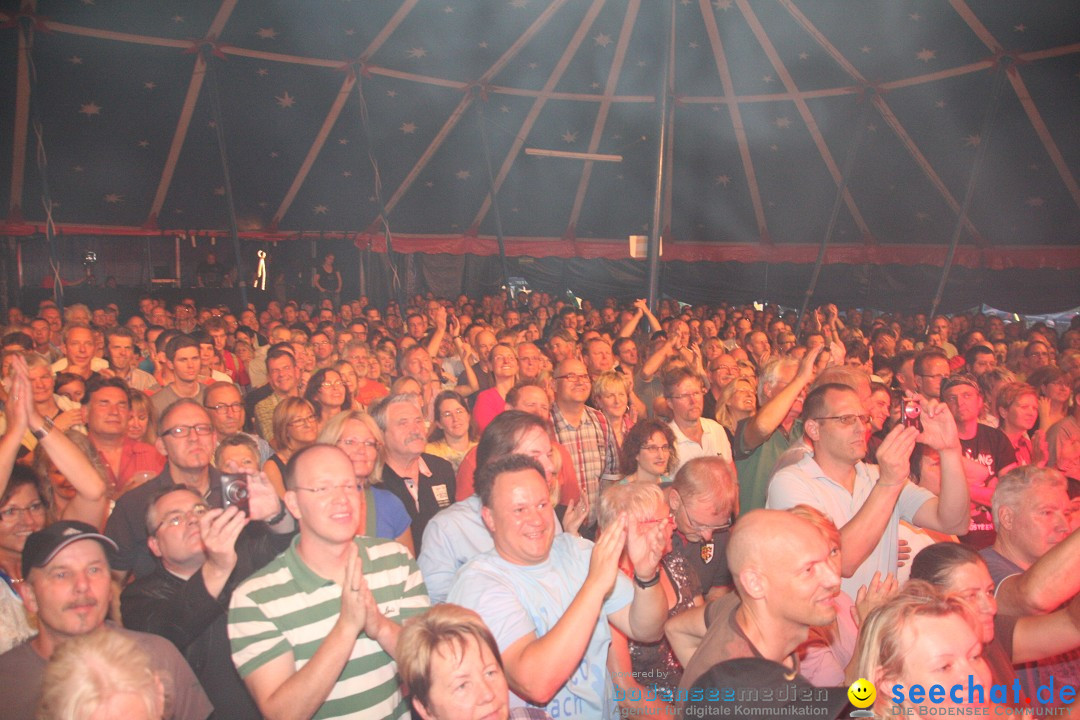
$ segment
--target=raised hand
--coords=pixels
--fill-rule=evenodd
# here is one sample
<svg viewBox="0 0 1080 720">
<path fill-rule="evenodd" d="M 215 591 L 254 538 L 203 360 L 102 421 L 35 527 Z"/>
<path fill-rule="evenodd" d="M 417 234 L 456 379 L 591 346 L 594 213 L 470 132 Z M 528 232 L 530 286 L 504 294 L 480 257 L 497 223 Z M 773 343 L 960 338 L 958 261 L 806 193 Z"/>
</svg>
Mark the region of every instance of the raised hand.
<svg viewBox="0 0 1080 720">
<path fill-rule="evenodd" d="M 348 557 L 345 574 L 342 583 L 341 613 L 338 622 L 342 623 L 349 628 L 350 634 L 358 635 L 366 627 L 368 620 L 368 612 L 371 606 L 369 600 L 371 593 L 363 576 L 362 563 L 358 555 L 358 549 L 354 543 L 349 543 Z"/>
<path fill-rule="evenodd" d="M 248 518 L 234 506 L 226 509 L 211 509 L 199 518 L 199 526 L 207 562 L 213 565 L 227 575 L 235 568 L 237 557 L 235 546 L 238 536 L 248 522 Z"/>
<path fill-rule="evenodd" d="M 590 564 L 586 582 L 592 581 L 602 589 L 605 595 L 613 589 L 619 569 L 618 564 L 623 550 L 626 544 L 627 530 L 627 519 L 625 515 L 621 515 L 618 519 L 601 533 L 594 545 L 590 560 Z"/>
<path fill-rule="evenodd" d="M 670 532 L 670 527 L 665 519 L 659 522 L 628 520 L 629 527 L 626 544 L 626 550 L 635 574 L 639 579 L 648 580 L 655 576 L 665 549 L 667 538 L 663 537 L 665 531 Z"/>
<path fill-rule="evenodd" d="M 891 572 L 882 579 L 879 571 L 875 573 L 869 584 L 861 587 L 857 592 L 854 605 L 851 609 L 852 619 L 859 628 L 871 611 L 895 594 L 900 589 L 896 578 Z"/>
<path fill-rule="evenodd" d="M 910 474 L 910 457 L 914 449 L 918 432 L 914 427 L 895 426 L 885 437 L 878 449 L 877 456 L 880 472 L 879 483 L 887 486 L 903 484 Z"/>
<path fill-rule="evenodd" d="M 921 417 L 922 431 L 917 440 L 934 449 L 941 451 L 960 447 L 960 443 L 957 426 L 951 412 L 945 404 L 936 400 L 924 398 L 915 394 L 914 399 L 921 403 L 922 407 Z"/>
</svg>

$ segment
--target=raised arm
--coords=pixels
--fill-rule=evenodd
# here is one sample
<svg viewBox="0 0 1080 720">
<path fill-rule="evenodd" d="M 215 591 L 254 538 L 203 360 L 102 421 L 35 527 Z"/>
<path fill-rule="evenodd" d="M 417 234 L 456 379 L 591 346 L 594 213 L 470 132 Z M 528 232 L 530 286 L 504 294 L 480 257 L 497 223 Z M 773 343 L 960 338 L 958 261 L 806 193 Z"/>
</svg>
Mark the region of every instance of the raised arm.
<svg viewBox="0 0 1080 720">
<path fill-rule="evenodd" d="M 561 618 L 547 633 L 538 638 L 534 632 L 517 639 L 501 653 L 508 682 L 515 693 L 533 704 L 546 705 L 577 669 L 581 662 L 602 609 L 605 598 L 614 586 L 618 571 L 618 561 L 625 542 L 625 519 L 621 533 L 614 526 L 601 535 L 594 546 L 586 580 Z"/>
<path fill-rule="evenodd" d="M 6 490 L 6 486 L 14 468 L 22 442 L 26 432 L 28 421 L 22 396 L 30 396 L 29 382 L 12 373 L 12 389 L 4 408 L 6 423 L 6 432 L 0 440 L 0 495 Z"/>
<path fill-rule="evenodd" d="M 788 385 L 779 391 L 753 415 L 746 425 L 743 435 L 741 450 L 751 451 L 765 442 L 785 420 L 795 402 L 803 391 L 813 380 L 815 373 L 815 364 L 823 349 L 822 345 L 809 350 L 800 361 L 796 375 Z"/>
<path fill-rule="evenodd" d="M 1066 539 L 1054 546 L 1022 573 L 1010 576 L 1000 582 L 996 595 L 1000 613 L 1018 616 L 1049 613 L 1080 593 L 1080 532 L 1073 531 Z"/>
<path fill-rule="evenodd" d="M 913 517 L 914 525 L 949 534 L 963 535 L 967 533 L 970 518 L 968 482 L 964 472 L 962 453 L 956 425 L 951 413 L 943 403 L 930 399 L 921 399 L 923 410 L 921 418 L 923 430 L 919 438 L 921 442 L 938 451 L 941 459 L 941 488 L 939 497 L 923 504 Z"/>
</svg>

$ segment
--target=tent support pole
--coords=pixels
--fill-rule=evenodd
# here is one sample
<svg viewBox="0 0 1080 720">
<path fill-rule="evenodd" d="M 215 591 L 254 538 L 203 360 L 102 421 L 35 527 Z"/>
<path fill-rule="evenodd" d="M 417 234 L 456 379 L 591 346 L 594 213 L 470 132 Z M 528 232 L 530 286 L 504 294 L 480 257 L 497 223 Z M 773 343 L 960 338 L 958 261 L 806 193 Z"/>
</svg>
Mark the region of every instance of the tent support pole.
<svg viewBox="0 0 1080 720">
<path fill-rule="evenodd" d="M 665 184 L 671 180 L 666 172 L 666 160 L 670 143 L 669 128 L 670 117 L 669 100 L 672 90 L 670 77 L 671 59 L 674 43 L 674 26 L 675 0 L 670 0 L 665 31 L 667 42 L 664 46 L 659 81 L 658 98 L 659 128 L 658 132 L 655 186 L 648 249 L 648 298 L 649 306 L 653 312 L 657 312 L 659 303 L 659 253 L 663 219 L 663 200 L 665 193 Z"/>
<path fill-rule="evenodd" d="M 868 89 L 862 113 L 858 117 L 855 133 L 847 153 L 826 230 L 822 238 L 818 253 L 795 327 L 799 328 L 812 299 L 818 282 L 828 246 L 835 232 L 837 223 L 858 150 L 865 136 L 869 113 L 873 105 L 872 97 L 868 96 L 874 91 Z"/>
<path fill-rule="evenodd" d="M 964 227 L 968 220 L 968 214 L 979 174 L 983 165 L 1000 99 L 1006 78 L 1010 61 L 1009 57 L 1003 57 L 999 60 L 993 82 L 993 88 L 983 121 L 976 150 L 963 201 L 955 223 L 939 283 L 928 314 L 928 320 L 933 319 L 941 302 L 954 259 L 956 250 Z"/>
<path fill-rule="evenodd" d="M 497 191 L 495 185 L 491 162 L 490 151 L 485 126 L 483 109 L 484 99 L 480 97 L 480 102 L 473 103 L 477 110 L 477 121 L 484 154 L 485 164 L 489 187 L 489 194 L 491 199 L 495 232 L 498 246 L 504 285 L 506 289 L 512 296 L 513 292 L 510 286 L 509 275 L 505 249 L 505 242 L 502 225 Z"/>
<path fill-rule="evenodd" d="M 235 255 L 237 280 L 240 291 L 242 310 L 247 309 L 247 286 L 239 240 L 235 204 L 228 158 L 219 92 L 213 58 L 205 46 L 201 51 L 206 65 L 209 84 L 209 94 L 211 114 L 214 120 L 217 140 L 221 161 L 230 234 Z"/>
</svg>

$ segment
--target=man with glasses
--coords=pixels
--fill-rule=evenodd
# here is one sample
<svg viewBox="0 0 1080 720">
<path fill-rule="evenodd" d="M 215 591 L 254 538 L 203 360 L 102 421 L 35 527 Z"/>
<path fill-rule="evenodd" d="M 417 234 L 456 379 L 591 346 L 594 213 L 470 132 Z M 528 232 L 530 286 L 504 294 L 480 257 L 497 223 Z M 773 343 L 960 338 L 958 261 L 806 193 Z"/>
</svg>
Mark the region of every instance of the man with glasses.
<svg viewBox="0 0 1080 720">
<path fill-rule="evenodd" d="M 717 407 L 721 394 L 726 387 L 739 377 L 740 371 L 736 359 L 728 353 L 722 353 L 708 361 L 709 385 L 709 390 L 704 396 L 702 414 L 708 418 L 715 418 Z"/>
<path fill-rule="evenodd" d="M 403 546 L 388 540 L 356 535 L 355 531 L 365 513 L 362 488 L 358 487 L 349 456 L 335 446 L 313 445 L 298 452 L 290 459 L 285 472 L 285 503 L 299 523 L 299 534 L 287 550 L 245 581 L 233 592 L 227 624 L 233 661 L 261 712 L 268 717 L 322 717 L 409 718 L 409 709 L 402 696 L 395 661 L 402 621 L 423 611 L 429 604 L 421 573 Z"/>
<path fill-rule="evenodd" d="M 817 508 L 832 520 L 841 532 L 843 591 L 855 598 L 860 587 L 870 584 L 876 572 L 882 577 L 897 570 L 900 520 L 942 533 L 962 535 L 968 531 L 968 488 L 963 469 L 960 444 L 954 419 L 944 404 L 932 399 L 923 399 L 921 418 L 922 429 L 897 425 L 883 440 L 877 451 L 878 466 L 862 462 L 867 450 L 869 419 L 858 394 L 847 385 L 826 382 L 807 394 L 802 414 L 805 438 L 813 445 L 813 453 L 775 473 L 769 485 L 767 507 L 782 510 L 802 503 Z M 910 481 L 910 457 L 917 441 L 939 452 L 941 460 L 941 489 L 939 497 Z"/>
<path fill-rule="evenodd" d="M 196 490 L 209 507 L 222 508 L 220 472 L 211 465 L 217 438 L 207 410 L 199 403 L 190 399 L 182 399 L 169 406 L 160 419 L 157 449 L 166 456 L 167 461 L 164 470 L 156 477 L 122 495 L 118 500 L 107 523 L 105 532 L 120 547 L 111 566 L 118 578 L 123 579 L 132 571 L 138 579 L 155 571 L 156 563 L 147 546 L 148 535 L 145 520 L 151 498 L 162 488 L 176 484 L 184 484 Z"/>
<path fill-rule="evenodd" d="M 280 504 L 271 487 L 258 476 L 249 477 L 251 520 L 236 508 L 211 509 L 197 492 L 184 485 L 165 486 L 151 497 L 145 518 L 150 552 L 160 561 L 153 573 L 132 583 L 121 593 L 121 609 L 125 628 L 162 636 L 172 642 L 184 654 L 211 701 L 218 717 L 256 720 L 261 716 L 232 663 L 226 628 L 226 610 L 234 588 L 290 545 L 291 535 L 270 533 L 264 520 L 280 511 Z"/>
<path fill-rule="evenodd" d="M 591 384 L 586 365 L 578 359 L 571 357 L 557 364 L 555 372 L 555 401 L 550 412 L 558 441 L 569 451 L 578 486 L 587 495 L 590 511 L 589 524 L 596 519 L 602 480 L 617 480 L 617 453 L 615 449 L 614 438 L 602 413 L 586 405 L 591 393 Z"/>
<path fill-rule="evenodd" d="M 258 449 L 260 468 L 273 455 L 274 451 L 266 440 L 256 435 L 243 432 L 246 419 L 246 412 L 239 388 L 231 382 L 218 382 L 206 387 L 204 405 L 208 411 L 217 436 L 221 439 L 240 432 L 254 440 Z"/>
<path fill-rule="evenodd" d="M 713 456 L 693 459 L 682 466 L 666 490 L 668 502 L 676 527 L 672 537 L 671 552 L 684 557 L 689 568 L 699 580 L 701 593 L 710 600 L 731 590 L 732 580 L 725 555 L 729 537 L 729 532 L 739 500 L 736 479 L 729 464 L 721 458 Z"/>
<path fill-rule="evenodd" d="M 913 366 L 915 391 L 926 398 L 940 399 L 940 388 L 942 383 L 951 373 L 951 368 L 947 356 L 940 348 L 928 348 L 916 354 Z"/>
<path fill-rule="evenodd" d="M 677 454 L 680 465 L 695 457 L 720 456 L 731 463 L 732 451 L 725 429 L 718 422 L 706 417 L 702 417 L 705 393 L 703 381 L 698 374 L 686 366 L 677 366 L 665 374 L 663 381 L 664 395 L 672 411 L 673 419 L 669 425 L 675 435 Z"/>
<path fill-rule="evenodd" d="M 287 397 L 294 397 L 299 395 L 298 385 L 300 377 L 300 373 L 294 353 L 285 346 L 275 347 L 268 352 L 266 363 L 269 385 L 271 392 L 264 398 L 255 403 L 253 410 L 255 428 L 259 435 L 266 439 L 273 437 L 272 419 L 274 411 L 278 404 Z"/>
</svg>

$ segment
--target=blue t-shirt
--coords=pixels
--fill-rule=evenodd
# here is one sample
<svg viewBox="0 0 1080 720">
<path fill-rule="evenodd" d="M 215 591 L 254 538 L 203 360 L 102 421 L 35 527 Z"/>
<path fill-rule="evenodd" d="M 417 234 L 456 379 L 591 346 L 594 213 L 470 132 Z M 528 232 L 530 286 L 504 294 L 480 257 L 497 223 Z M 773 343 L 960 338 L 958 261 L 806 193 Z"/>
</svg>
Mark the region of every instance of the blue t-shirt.
<svg viewBox="0 0 1080 720">
<path fill-rule="evenodd" d="M 375 536 L 384 539 L 395 540 L 411 526 L 411 519 L 401 500 L 390 491 L 376 487 L 371 487 L 376 513 L 376 531 Z"/>
<path fill-rule="evenodd" d="M 548 560 L 537 565 L 526 566 L 513 564 L 501 558 L 495 549 L 484 553 L 460 568 L 449 594 L 448 601 L 474 610 L 485 620 L 502 651 L 531 632 L 539 638 L 552 629 L 566 611 L 587 578 L 593 543 L 577 536 L 561 533 L 555 536 Z M 607 616 L 630 604 L 633 599 L 633 590 L 630 579 L 620 572 L 613 590 L 605 602 L 579 667 L 545 708 L 552 719 L 579 718 L 590 720 L 619 717 L 606 664 L 611 637 Z M 510 692 L 510 708 L 529 706 L 524 700 Z"/>
</svg>

